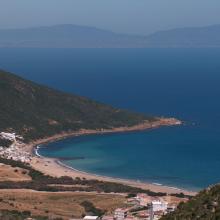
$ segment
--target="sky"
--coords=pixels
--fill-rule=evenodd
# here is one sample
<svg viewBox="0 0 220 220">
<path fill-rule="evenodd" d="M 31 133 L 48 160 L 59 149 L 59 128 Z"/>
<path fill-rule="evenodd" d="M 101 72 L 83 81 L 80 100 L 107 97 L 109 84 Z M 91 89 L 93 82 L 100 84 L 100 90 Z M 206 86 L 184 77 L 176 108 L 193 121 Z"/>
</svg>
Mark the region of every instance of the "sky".
<svg viewBox="0 0 220 220">
<path fill-rule="evenodd" d="M 60 24 L 72 24 L 92 26 L 120 33 L 124 33 L 144 35 L 160 30 L 172 29 L 173 28 L 193 26 L 203 26 L 215 24 L 220 24 L 220 0 L 0 0 L 0 29 L 7 28 L 14 28 L 38 26 L 46 26 Z"/>
</svg>

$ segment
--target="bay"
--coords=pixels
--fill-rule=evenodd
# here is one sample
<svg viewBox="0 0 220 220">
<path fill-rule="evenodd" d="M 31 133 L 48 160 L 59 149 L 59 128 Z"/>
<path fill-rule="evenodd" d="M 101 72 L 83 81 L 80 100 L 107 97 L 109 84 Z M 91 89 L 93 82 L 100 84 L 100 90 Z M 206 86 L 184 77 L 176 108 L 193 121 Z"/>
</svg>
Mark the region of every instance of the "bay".
<svg viewBox="0 0 220 220">
<path fill-rule="evenodd" d="M 150 114 L 176 117 L 186 122 L 184 126 L 155 129 L 150 131 L 121 134 L 101 135 L 96 135 L 73 138 L 50 144 L 40 149 L 42 155 L 52 157 L 66 156 L 75 157 L 84 157 L 84 159 L 65 161 L 69 166 L 85 171 L 103 175 L 158 183 L 190 189 L 199 189 L 220 181 L 220 175 L 219 171 L 220 165 L 220 105 L 219 101 L 220 93 L 220 49 L 104 49 L 12 49 L 6 48 L 0 50 L 0 68 L 13 72 L 29 79 L 67 92 L 89 97 L 93 99 L 119 107 Z"/>
</svg>

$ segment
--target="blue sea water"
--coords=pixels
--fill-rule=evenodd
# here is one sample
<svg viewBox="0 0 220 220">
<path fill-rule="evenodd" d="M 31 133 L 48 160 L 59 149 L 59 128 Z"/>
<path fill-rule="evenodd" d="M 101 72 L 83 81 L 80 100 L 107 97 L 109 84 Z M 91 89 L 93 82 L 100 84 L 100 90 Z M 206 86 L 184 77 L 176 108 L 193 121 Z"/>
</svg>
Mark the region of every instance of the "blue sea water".
<svg viewBox="0 0 220 220">
<path fill-rule="evenodd" d="M 220 49 L 0 49 L 0 68 L 17 73 L 21 76 L 64 91 L 89 97 L 115 106 L 145 113 L 176 117 L 186 122 L 185 126 L 161 128 L 149 131 L 120 134 L 100 135 L 87 136 L 68 139 L 47 145 L 40 149 L 40 154 L 51 157 L 83 157 L 85 159 L 65 161 L 68 165 L 81 170 L 103 175 L 157 183 L 190 189 L 200 189 L 214 183 L 220 182 L 220 58 Z"/>
</svg>

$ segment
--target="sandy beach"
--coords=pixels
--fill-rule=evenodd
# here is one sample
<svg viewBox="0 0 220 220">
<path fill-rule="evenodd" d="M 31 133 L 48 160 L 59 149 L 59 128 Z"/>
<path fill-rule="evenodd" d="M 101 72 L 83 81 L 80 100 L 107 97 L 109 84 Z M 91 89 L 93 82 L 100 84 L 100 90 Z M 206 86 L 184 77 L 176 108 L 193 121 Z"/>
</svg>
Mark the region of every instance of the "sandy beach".
<svg viewBox="0 0 220 220">
<path fill-rule="evenodd" d="M 183 193 L 187 195 L 195 195 L 196 193 L 197 192 L 188 191 L 183 189 L 179 189 L 174 187 L 170 187 L 157 184 L 140 182 L 138 181 L 129 180 L 117 178 L 113 178 L 84 172 L 74 169 L 64 165 L 57 160 L 57 159 L 41 157 L 35 156 L 31 163 L 32 167 L 48 175 L 55 176 L 53 177 L 69 176 L 75 178 L 77 177 L 89 179 L 96 179 L 101 181 L 116 182 L 128 185 L 145 189 L 148 189 L 155 192 L 162 192 L 170 194 L 175 193 Z"/>
<path fill-rule="evenodd" d="M 136 187 L 139 187 L 144 189 L 148 189 L 155 192 L 164 192 L 169 194 L 176 193 L 183 193 L 187 195 L 195 195 L 196 192 L 189 191 L 182 189 L 177 189 L 179 188 L 165 186 L 158 184 L 148 183 L 136 181 L 110 177 L 104 176 L 83 172 L 67 166 L 63 164 L 57 159 L 53 158 L 49 158 L 43 157 L 37 154 L 36 148 L 40 145 L 50 142 L 56 141 L 62 139 L 81 135 L 98 134 L 110 133 L 119 132 L 130 132 L 134 131 L 145 130 L 155 128 L 162 126 L 168 126 L 179 125 L 183 122 L 173 118 L 167 119 L 162 118 L 156 122 L 150 123 L 149 122 L 138 125 L 131 127 L 124 127 L 106 130 L 81 130 L 77 132 L 67 133 L 58 134 L 48 138 L 40 139 L 29 144 L 25 145 L 26 151 L 33 152 L 33 158 L 31 162 L 31 166 L 37 170 L 41 171 L 45 174 L 50 175 L 55 177 L 68 176 L 75 178 L 77 177 L 89 179 L 96 179 L 102 181 L 116 182 Z"/>
</svg>

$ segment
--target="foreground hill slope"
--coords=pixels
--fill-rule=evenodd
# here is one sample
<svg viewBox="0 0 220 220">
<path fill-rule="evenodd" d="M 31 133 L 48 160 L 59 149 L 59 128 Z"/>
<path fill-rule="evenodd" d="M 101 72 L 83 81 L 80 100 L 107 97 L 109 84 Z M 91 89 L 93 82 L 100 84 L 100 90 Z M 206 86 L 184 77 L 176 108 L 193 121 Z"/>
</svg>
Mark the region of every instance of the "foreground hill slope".
<svg viewBox="0 0 220 220">
<path fill-rule="evenodd" d="M 220 218 L 220 185 L 216 185 L 212 187 L 210 187 L 202 191 L 196 196 L 186 203 L 180 203 L 176 211 L 167 215 L 160 219 L 163 220 L 219 220 Z"/>
<path fill-rule="evenodd" d="M 86 98 L 61 92 L 35 83 L 21 78 L 13 74 L 2 71 L 0 71 L 0 131 L 14 131 L 19 134 L 24 136 L 27 140 L 31 140 L 48 136 L 63 132 L 72 131 L 76 131 L 82 129 L 109 129 L 123 126 L 123 127 L 135 125 L 143 122 L 146 120 L 152 121 L 157 120 L 156 118 L 130 112 L 125 110 L 121 110 Z"/>
</svg>

